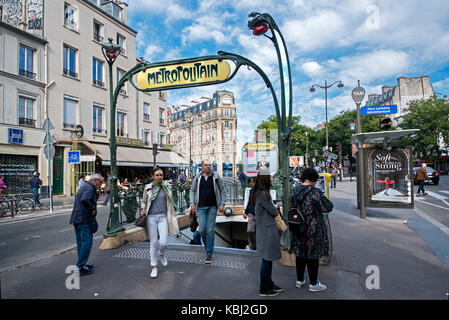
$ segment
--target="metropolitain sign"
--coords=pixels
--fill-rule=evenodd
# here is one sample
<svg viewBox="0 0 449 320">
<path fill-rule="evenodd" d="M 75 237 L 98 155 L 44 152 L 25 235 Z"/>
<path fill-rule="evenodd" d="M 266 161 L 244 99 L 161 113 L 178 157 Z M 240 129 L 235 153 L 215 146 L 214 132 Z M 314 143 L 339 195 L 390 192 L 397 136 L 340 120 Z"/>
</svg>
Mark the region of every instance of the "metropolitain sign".
<svg viewBox="0 0 449 320">
<path fill-rule="evenodd" d="M 138 73 L 137 72 L 136 81 L 137 87 L 141 90 L 156 90 L 173 89 L 179 87 L 213 84 L 227 81 L 231 70 L 230 66 L 227 61 L 215 59 L 207 59 L 196 61 L 152 66 Z"/>
</svg>

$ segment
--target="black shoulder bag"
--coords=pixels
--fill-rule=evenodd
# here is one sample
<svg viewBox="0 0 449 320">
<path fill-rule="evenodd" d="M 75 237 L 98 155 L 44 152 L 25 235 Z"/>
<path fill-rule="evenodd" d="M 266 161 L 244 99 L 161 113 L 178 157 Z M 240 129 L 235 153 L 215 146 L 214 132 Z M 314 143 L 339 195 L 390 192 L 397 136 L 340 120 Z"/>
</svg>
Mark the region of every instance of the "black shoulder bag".
<svg viewBox="0 0 449 320">
<path fill-rule="evenodd" d="M 293 233 L 297 235 L 300 235 L 306 233 L 307 229 L 307 225 L 305 220 L 305 216 L 302 211 L 302 205 L 308 194 L 312 190 L 308 190 L 310 191 L 307 191 L 302 200 L 298 205 L 297 208 L 291 208 L 288 213 L 288 220 L 289 230 Z"/>
</svg>

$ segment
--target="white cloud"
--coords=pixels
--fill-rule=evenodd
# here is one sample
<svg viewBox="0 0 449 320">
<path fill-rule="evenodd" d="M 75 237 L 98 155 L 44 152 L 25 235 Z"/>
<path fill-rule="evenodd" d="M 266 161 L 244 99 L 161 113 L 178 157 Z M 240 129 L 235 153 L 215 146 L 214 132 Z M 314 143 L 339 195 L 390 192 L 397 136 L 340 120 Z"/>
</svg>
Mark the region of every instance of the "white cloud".
<svg viewBox="0 0 449 320">
<path fill-rule="evenodd" d="M 314 61 L 304 62 L 300 67 L 300 69 L 304 72 L 310 77 L 318 76 L 318 75 L 322 74 L 323 70 L 322 66 L 316 62 Z"/>
<path fill-rule="evenodd" d="M 269 12 L 276 21 L 287 43 L 293 74 L 294 113 L 302 116 L 301 123 L 311 126 L 324 121 L 324 91 L 319 89 L 312 95 L 308 90 L 313 83 L 324 84 L 325 79 L 330 83 L 336 80 L 342 80 L 346 86 L 339 90 L 336 85 L 328 92 L 329 118 L 348 108 L 355 107 L 349 92 L 360 80 L 367 93 L 380 93 L 381 85 L 395 85 L 397 76 L 429 75 L 436 91 L 446 93 L 449 86 L 449 76 L 442 71 L 449 61 L 449 18 L 448 10 L 442 10 L 446 5 L 444 1 L 427 1 L 411 0 L 406 3 L 383 0 L 343 0 L 338 2 L 325 0 L 317 1 L 293 0 L 280 1 L 268 0 L 225 0 L 218 2 L 213 0 L 191 1 L 154 1 L 136 0 L 130 3 L 130 11 L 135 18 L 139 12 L 145 13 L 137 24 L 139 33 L 137 38 L 138 54 L 148 53 L 151 60 L 171 60 L 198 55 L 214 54 L 219 50 L 234 52 L 248 58 L 261 67 L 268 76 L 275 88 L 279 90 L 279 75 L 277 55 L 272 43 L 264 37 L 254 37 L 247 27 L 248 13 L 252 11 Z M 222 86 L 209 86 L 201 88 L 169 91 L 169 104 L 184 104 L 203 95 L 210 96 L 218 88 L 226 88 L 234 92 L 239 110 L 239 133 L 250 132 L 264 119 L 274 113 L 274 109 L 271 94 L 257 73 L 242 67 L 234 79 Z M 368 28 L 366 23 L 370 13 L 365 9 L 374 4 L 379 10 L 379 28 Z M 437 71 L 439 78 L 432 78 L 432 74 Z"/>
<path fill-rule="evenodd" d="M 147 61 L 153 62 L 159 53 L 163 52 L 163 48 L 159 46 L 154 44 L 151 44 L 146 46 L 144 54 L 144 59 Z"/>
</svg>

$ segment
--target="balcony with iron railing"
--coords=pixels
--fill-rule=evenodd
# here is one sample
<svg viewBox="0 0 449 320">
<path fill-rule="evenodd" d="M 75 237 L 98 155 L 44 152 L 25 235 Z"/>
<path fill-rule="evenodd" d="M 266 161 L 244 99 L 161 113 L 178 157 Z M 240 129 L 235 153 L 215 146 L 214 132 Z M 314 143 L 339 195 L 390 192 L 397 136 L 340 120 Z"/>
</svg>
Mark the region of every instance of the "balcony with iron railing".
<svg viewBox="0 0 449 320">
<path fill-rule="evenodd" d="M 66 27 L 75 31 L 78 31 L 78 27 L 76 22 L 73 20 L 67 20 L 67 18 L 64 22 L 64 24 Z"/>
<path fill-rule="evenodd" d="M 219 115 L 206 116 L 202 116 L 198 121 L 198 124 L 204 123 L 204 122 L 215 119 L 222 118 L 227 118 L 234 119 L 236 118 L 235 114 L 231 115 L 226 115 L 228 116 L 217 114 Z M 190 127 L 191 126 L 187 123 L 183 123 L 182 120 L 176 120 L 181 122 L 177 123 L 176 123 L 171 126 L 171 129 L 184 128 Z M 196 125 L 197 123 L 196 121 L 194 125 Z"/>
<path fill-rule="evenodd" d="M 94 32 L 93 35 L 93 40 L 97 41 L 98 42 L 103 42 L 104 38 L 103 37 L 98 34 L 100 33 Z"/>
<path fill-rule="evenodd" d="M 102 128 L 95 128 L 94 126 L 93 131 L 93 133 L 96 134 L 104 135 L 106 134 L 106 130 Z"/>
<path fill-rule="evenodd" d="M 75 79 L 78 79 L 78 73 L 75 72 L 71 70 L 67 69 L 64 68 L 63 70 L 63 74 L 67 76 L 71 77 Z"/>
<path fill-rule="evenodd" d="M 36 73 L 31 72 L 23 69 L 19 69 L 19 75 L 33 80 L 36 80 Z"/>
<path fill-rule="evenodd" d="M 75 130 L 76 128 L 76 124 L 72 123 L 65 123 L 64 121 L 63 126 L 64 129 Z"/>
<path fill-rule="evenodd" d="M 20 117 L 19 118 L 19 125 L 30 127 L 36 127 L 36 120 L 28 118 Z"/>
<path fill-rule="evenodd" d="M 105 83 L 99 80 L 93 79 L 93 85 L 100 87 L 104 87 L 105 85 Z"/>
</svg>

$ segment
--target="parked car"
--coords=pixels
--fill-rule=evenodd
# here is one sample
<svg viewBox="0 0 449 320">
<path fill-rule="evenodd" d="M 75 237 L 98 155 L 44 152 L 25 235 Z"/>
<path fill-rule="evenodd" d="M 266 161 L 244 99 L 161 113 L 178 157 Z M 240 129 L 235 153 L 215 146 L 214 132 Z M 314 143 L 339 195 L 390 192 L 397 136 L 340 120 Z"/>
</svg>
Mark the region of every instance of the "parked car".
<svg viewBox="0 0 449 320">
<path fill-rule="evenodd" d="M 428 184 L 430 180 L 434 185 L 438 185 L 440 177 L 439 178 L 439 173 L 431 167 L 426 167 L 426 169 L 429 180 L 425 180 Z M 413 171 L 414 181 L 415 184 L 418 184 L 418 182 L 416 179 L 416 173 L 419 168 L 420 167 L 413 167 Z"/>
</svg>

